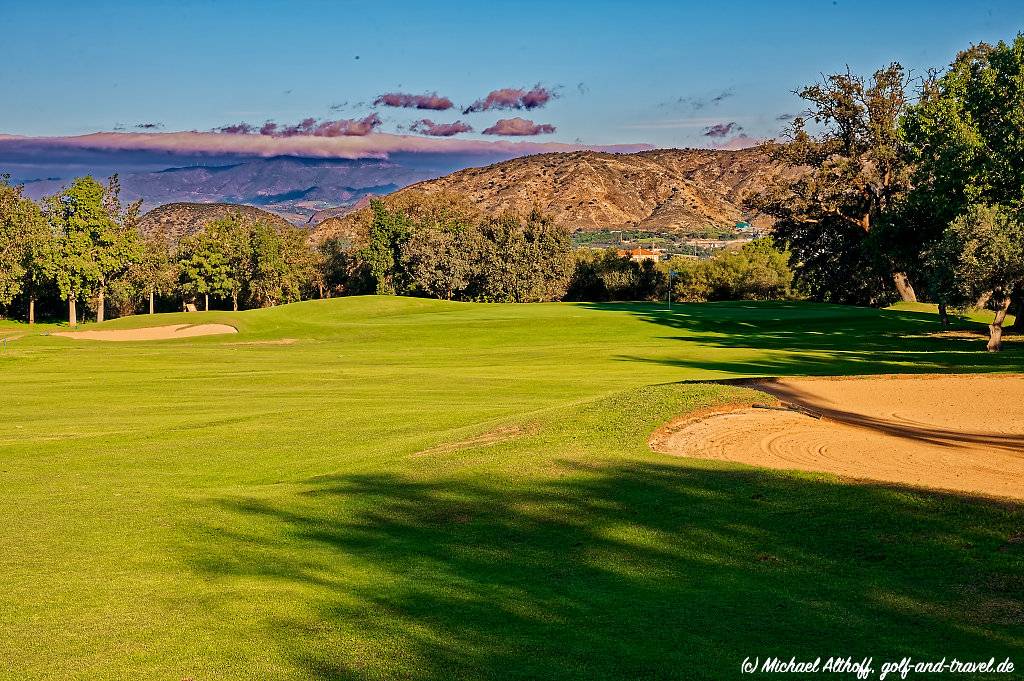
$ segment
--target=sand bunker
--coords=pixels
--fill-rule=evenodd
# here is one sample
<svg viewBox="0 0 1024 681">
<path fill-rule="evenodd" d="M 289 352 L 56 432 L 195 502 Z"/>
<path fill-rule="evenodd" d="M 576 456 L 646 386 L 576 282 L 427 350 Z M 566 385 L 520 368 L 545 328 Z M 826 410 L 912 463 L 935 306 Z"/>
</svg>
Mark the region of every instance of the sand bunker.
<svg viewBox="0 0 1024 681">
<path fill-rule="evenodd" d="M 107 341 L 139 341 L 175 339 L 202 336 L 237 333 L 237 329 L 231 326 L 222 324 L 201 324 L 195 325 L 178 324 L 134 329 L 112 330 L 93 330 L 74 332 L 60 332 L 53 335 L 79 339 Z"/>
<path fill-rule="evenodd" d="M 746 405 L 682 418 L 660 429 L 651 438 L 652 449 L 669 454 L 730 461 L 777 469 L 794 469 L 830 473 L 848 477 L 1024 500 L 1024 376 L 958 376 L 779 379 L 753 384 L 776 398 L 757 408 Z"/>
</svg>

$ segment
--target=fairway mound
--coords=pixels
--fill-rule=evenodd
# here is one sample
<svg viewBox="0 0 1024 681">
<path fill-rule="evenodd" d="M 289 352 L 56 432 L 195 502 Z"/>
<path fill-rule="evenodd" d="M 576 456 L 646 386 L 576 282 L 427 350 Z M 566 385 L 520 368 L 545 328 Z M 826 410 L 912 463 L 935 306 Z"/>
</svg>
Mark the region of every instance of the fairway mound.
<svg viewBox="0 0 1024 681">
<path fill-rule="evenodd" d="M 132 341 L 164 340 L 223 334 L 234 334 L 238 332 L 236 328 L 223 324 L 201 324 L 195 325 L 178 324 L 134 329 L 108 330 L 93 330 L 73 332 L 59 332 L 52 335 L 78 339 L 121 342 Z"/>
<path fill-rule="evenodd" d="M 846 477 L 1024 500 L 1024 377 L 987 375 L 949 376 L 896 376 L 853 378 L 806 378 L 757 381 L 750 385 L 776 398 L 759 405 L 733 405 L 714 412 L 692 415 L 664 426 L 650 438 L 653 450 L 679 456 L 729 461 L 776 469 L 822 472 Z"/>
</svg>

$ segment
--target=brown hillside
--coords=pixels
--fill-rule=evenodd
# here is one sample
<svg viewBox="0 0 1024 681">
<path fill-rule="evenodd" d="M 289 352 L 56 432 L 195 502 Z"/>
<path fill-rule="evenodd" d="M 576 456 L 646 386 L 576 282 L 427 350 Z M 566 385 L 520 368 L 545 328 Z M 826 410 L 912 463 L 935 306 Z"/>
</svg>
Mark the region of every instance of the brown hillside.
<svg viewBox="0 0 1024 681">
<path fill-rule="evenodd" d="M 690 149 L 663 149 L 630 154 L 615 154 L 589 151 L 532 155 L 480 168 L 463 169 L 444 177 L 414 184 L 388 196 L 397 197 L 413 192 L 429 193 L 446 192 L 461 194 L 487 213 L 507 211 L 525 212 L 536 206 L 553 217 L 556 223 L 575 230 L 619 229 L 626 228 L 665 232 L 732 226 L 742 218 L 767 227 L 769 218 L 751 213 L 743 209 L 743 200 L 776 179 L 793 176 L 798 172 L 769 158 L 762 150 L 756 148 L 737 151 Z M 359 222 L 361 210 L 317 227 L 317 238 L 332 237 L 342 224 Z"/>
<path fill-rule="evenodd" d="M 140 229 L 144 234 L 162 227 L 175 239 L 197 232 L 204 225 L 212 221 L 238 214 L 244 219 L 254 222 L 260 221 L 280 228 L 292 226 L 288 222 L 279 216 L 252 206 L 226 203 L 171 203 L 157 207 L 143 215 L 140 221 Z"/>
</svg>

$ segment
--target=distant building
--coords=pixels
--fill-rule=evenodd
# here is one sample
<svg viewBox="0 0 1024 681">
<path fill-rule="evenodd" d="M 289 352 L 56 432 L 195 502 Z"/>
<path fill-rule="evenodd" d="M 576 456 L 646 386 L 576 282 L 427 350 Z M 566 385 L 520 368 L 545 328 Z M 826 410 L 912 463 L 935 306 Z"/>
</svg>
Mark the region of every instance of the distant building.
<svg viewBox="0 0 1024 681">
<path fill-rule="evenodd" d="M 635 262 L 641 263 L 647 261 L 657 262 L 662 255 L 656 251 L 643 248 L 636 248 L 634 249 L 619 249 L 617 253 L 619 257 L 626 257 Z"/>
<path fill-rule="evenodd" d="M 690 239 L 685 242 L 688 246 L 693 247 L 710 250 L 729 248 L 736 248 L 752 241 L 752 237 L 739 237 L 741 238 L 727 240 L 713 239 Z"/>
</svg>

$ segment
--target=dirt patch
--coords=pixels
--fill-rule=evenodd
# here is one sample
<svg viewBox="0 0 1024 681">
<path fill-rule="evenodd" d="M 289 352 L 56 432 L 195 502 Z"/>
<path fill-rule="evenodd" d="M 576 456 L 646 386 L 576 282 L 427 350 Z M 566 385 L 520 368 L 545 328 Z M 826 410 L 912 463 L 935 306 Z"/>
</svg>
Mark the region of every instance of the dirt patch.
<svg viewBox="0 0 1024 681">
<path fill-rule="evenodd" d="M 1024 500 L 1024 377 L 986 375 L 946 376 L 840 378 L 778 379 L 749 384 L 772 395 L 762 406 L 732 405 L 723 410 L 681 418 L 656 431 L 649 442 L 656 451 L 681 456 L 732 461 L 769 468 L 825 472 L 847 477 Z"/>
<path fill-rule="evenodd" d="M 491 445 L 529 435 L 537 434 L 540 428 L 538 424 L 530 424 L 525 426 L 502 426 L 477 436 L 454 442 L 447 443 L 411 454 L 409 458 L 415 458 L 452 452 L 471 448 Z"/>
<path fill-rule="evenodd" d="M 225 345 L 234 346 L 262 346 L 266 345 L 273 346 L 282 346 L 295 344 L 298 340 L 291 338 L 284 338 L 279 339 L 256 341 L 238 342 L 228 343 Z"/>
<path fill-rule="evenodd" d="M 135 329 L 111 330 L 92 330 L 73 332 L 59 332 L 52 335 L 78 339 L 121 342 L 126 341 L 139 341 L 164 340 L 223 334 L 235 334 L 239 332 L 234 327 L 222 324 L 202 324 L 196 325 L 179 324 Z"/>
</svg>

